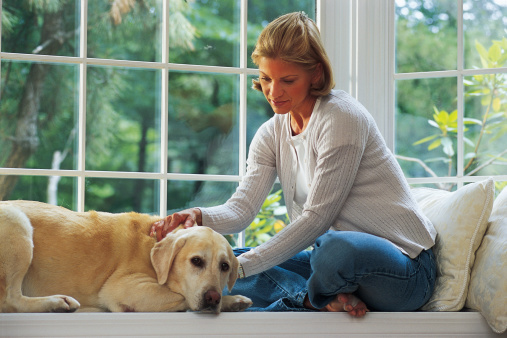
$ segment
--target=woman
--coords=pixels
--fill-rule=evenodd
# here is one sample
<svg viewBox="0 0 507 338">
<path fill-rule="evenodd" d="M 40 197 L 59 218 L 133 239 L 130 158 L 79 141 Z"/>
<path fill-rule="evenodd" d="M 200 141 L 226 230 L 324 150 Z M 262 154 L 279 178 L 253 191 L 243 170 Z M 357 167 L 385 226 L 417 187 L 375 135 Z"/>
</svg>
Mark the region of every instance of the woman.
<svg viewBox="0 0 507 338">
<path fill-rule="evenodd" d="M 236 233 L 245 229 L 255 217 L 278 175 L 282 187 L 291 223 L 267 242 L 253 249 L 236 249 L 241 266 L 238 280 L 232 292 L 253 298 L 254 309 L 274 311 L 297 310 L 346 311 L 353 316 L 362 317 L 370 309 L 380 311 L 413 311 L 422 306 L 432 294 L 435 277 L 435 266 L 432 251 L 436 233 L 431 223 L 421 212 L 413 197 L 399 165 L 387 147 L 372 117 L 361 104 L 343 91 L 334 91 L 332 70 L 315 23 L 303 13 L 290 13 L 271 22 L 260 35 L 252 57 L 259 69 L 260 77 L 254 84 L 254 88 L 263 92 L 275 115 L 257 131 L 250 148 L 247 173 L 235 193 L 224 205 L 208 208 L 193 208 L 175 213 L 152 228 L 159 239 L 183 222 L 185 227 L 204 224 L 223 234 Z M 304 250 L 313 245 L 313 251 Z"/>
</svg>

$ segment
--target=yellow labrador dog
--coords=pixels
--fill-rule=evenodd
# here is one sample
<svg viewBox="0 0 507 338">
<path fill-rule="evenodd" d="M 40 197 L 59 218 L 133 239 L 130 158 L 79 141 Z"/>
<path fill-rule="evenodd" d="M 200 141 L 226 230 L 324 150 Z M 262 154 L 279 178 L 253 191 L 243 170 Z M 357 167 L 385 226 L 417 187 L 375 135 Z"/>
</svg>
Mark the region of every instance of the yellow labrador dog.
<svg viewBox="0 0 507 338">
<path fill-rule="evenodd" d="M 33 201 L 2 201 L 0 205 L 0 312 L 71 312 L 79 309 L 120 312 L 197 311 L 218 312 L 244 310 L 252 304 L 251 300 L 242 296 L 222 296 L 222 291 L 226 285 L 230 290 L 235 283 L 238 271 L 238 261 L 225 238 L 207 227 L 194 227 L 173 232 L 159 242 L 148 235 L 152 224 L 161 218 L 135 213 L 114 214 L 94 211 L 79 213 L 64 208 Z"/>
</svg>

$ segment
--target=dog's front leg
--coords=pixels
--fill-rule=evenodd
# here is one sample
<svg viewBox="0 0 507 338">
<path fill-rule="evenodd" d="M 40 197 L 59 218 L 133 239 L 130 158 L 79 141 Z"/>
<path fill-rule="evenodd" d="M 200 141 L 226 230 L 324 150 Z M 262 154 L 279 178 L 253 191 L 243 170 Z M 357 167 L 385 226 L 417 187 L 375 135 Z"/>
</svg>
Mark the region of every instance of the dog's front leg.
<svg viewBox="0 0 507 338">
<path fill-rule="evenodd" d="M 234 312 L 243 311 L 250 307 L 253 303 L 249 298 L 244 296 L 238 295 L 225 295 L 227 296 L 223 296 L 222 301 L 221 311 L 224 312 Z"/>
<path fill-rule="evenodd" d="M 101 305 L 113 312 L 174 312 L 187 310 L 188 306 L 183 296 L 170 290 L 167 285 L 159 285 L 156 279 L 140 272 L 128 275 L 116 277 L 113 275 L 104 285 L 99 294 Z"/>
</svg>

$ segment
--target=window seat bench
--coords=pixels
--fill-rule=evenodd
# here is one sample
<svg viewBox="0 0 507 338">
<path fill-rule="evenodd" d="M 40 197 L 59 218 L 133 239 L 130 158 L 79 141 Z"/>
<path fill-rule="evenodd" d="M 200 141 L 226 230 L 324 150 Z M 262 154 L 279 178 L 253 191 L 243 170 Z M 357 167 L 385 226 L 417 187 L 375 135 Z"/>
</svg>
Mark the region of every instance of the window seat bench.
<svg viewBox="0 0 507 338">
<path fill-rule="evenodd" d="M 348 336 L 359 337 L 433 337 L 437 336 L 454 337 L 507 337 L 507 334 L 495 334 L 479 312 L 409 312 L 393 313 L 371 312 L 361 319 L 353 318 L 344 313 L 303 313 L 293 312 L 261 313 L 257 312 L 223 313 L 218 315 L 193 313 L 81 313 L 66 314 L 0 314 L 0 337 L 75 337 L 79 336 L 116 337 L 184 337 L 201 336 L 230 337 L 259 336 L 314 337 Z"/>
</svg>

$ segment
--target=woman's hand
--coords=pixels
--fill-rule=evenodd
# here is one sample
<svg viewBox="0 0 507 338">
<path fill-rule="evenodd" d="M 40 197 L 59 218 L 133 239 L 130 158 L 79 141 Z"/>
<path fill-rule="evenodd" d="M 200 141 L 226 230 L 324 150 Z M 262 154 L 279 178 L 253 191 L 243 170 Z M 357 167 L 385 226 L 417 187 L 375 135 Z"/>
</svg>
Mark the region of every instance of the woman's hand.
<svg viewBox="0 0 507 338">
<path fill-rule="evenodd" d="M 191 208 L 178 212 L 174 213 L 159 221 L 153 224 L 150 230 L 150 236 L 156 236 L 157 241 L 159 241 L 165 237 L 169 233 L 181 225 L 185 228 L 189 228 L 198 225 L 202 225 L 202 214 L 200 209 L 196 208 Z"/>
</svg>

